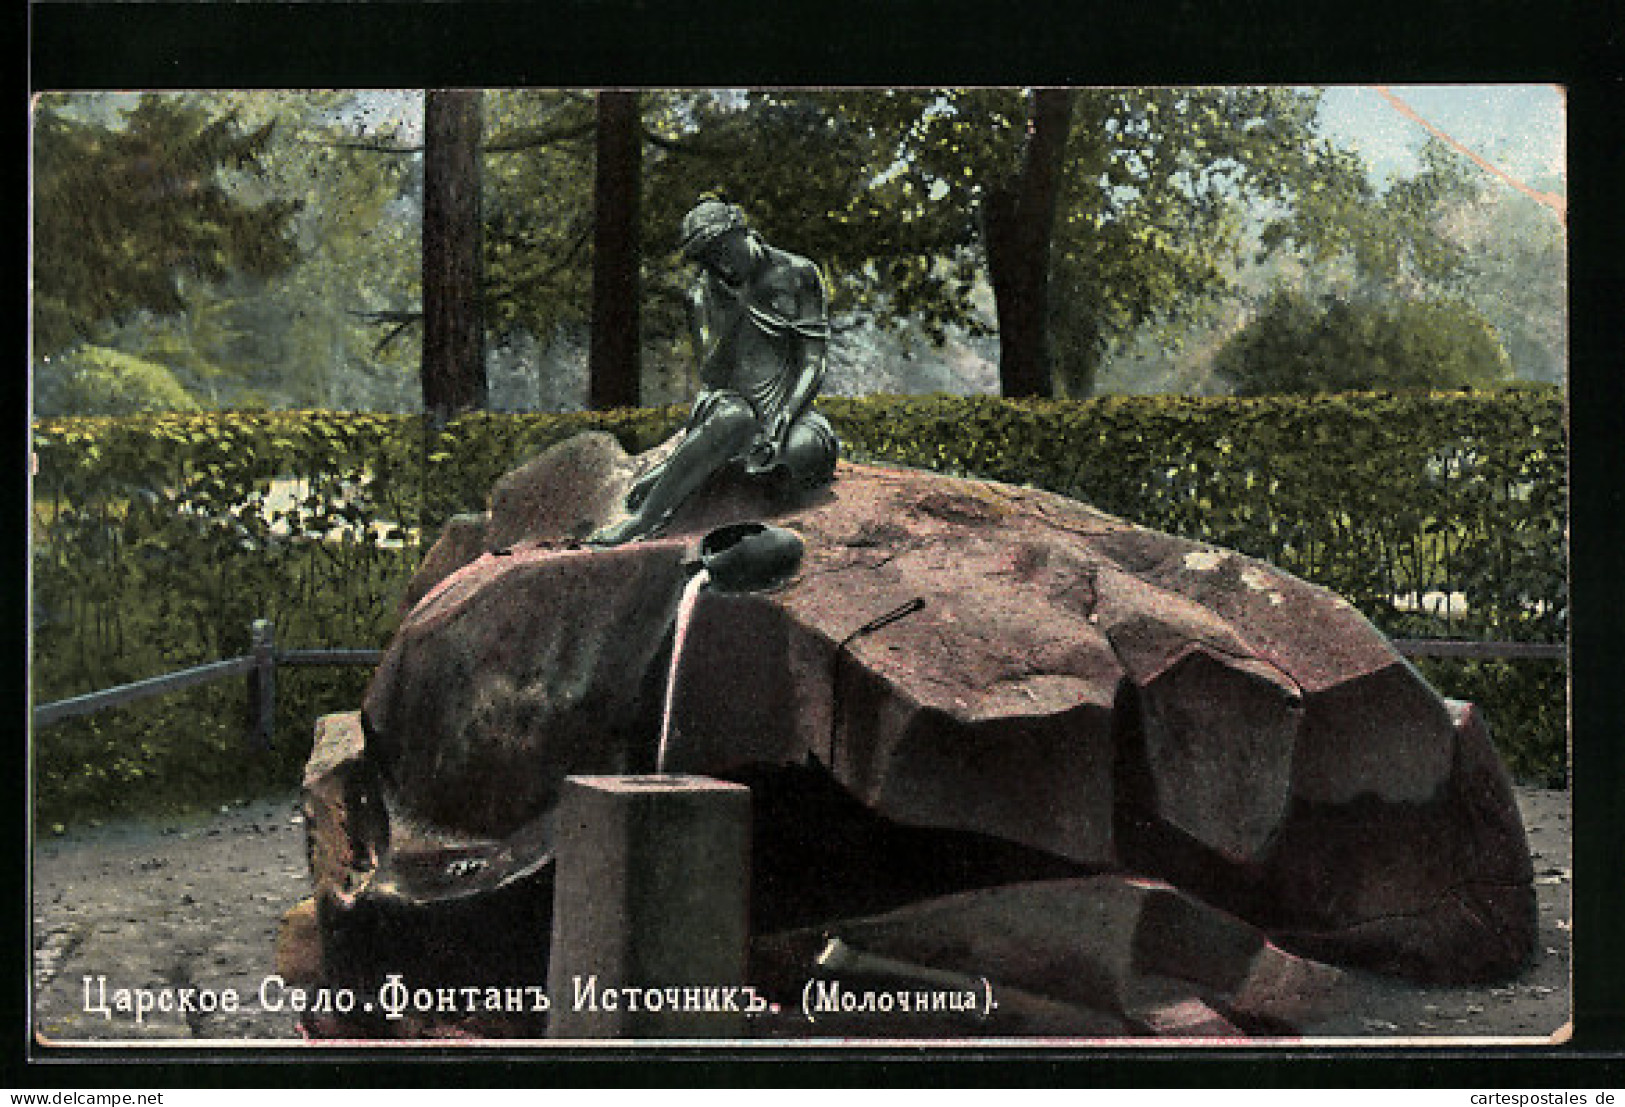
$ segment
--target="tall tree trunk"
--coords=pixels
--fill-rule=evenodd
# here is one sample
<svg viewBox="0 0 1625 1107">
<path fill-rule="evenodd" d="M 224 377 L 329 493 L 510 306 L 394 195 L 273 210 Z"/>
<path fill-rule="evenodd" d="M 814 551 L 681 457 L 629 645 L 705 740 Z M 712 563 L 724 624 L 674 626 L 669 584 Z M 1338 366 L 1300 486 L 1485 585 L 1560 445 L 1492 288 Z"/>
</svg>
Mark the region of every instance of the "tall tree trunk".
<svg viewBox="0 0 1625 1107">
<path fill-rule="evenodd" d="M 1000 389 L 1006 397 L 1048 397 L 1054 395 L 1048 336 L 1048 302 L 1051 244 L 1073 105 L 1073 93 L 1066 89 L 1035 89 L 1030 95 L 1028 134 L 1019 176 L 991 190 L 984 201 L 982 216 L 990 282 L 995 298 L 1000 346 Z"/>
<path fill-rule="evenodd" d="M 440 424 L 461 413 L 487 406 L 487 382 L 483 346 L 481 181 L 482 93 L 468 90 L 428 90 L 425 99 L 425 125 L 422 250 L 422 286 L 424 329 L 421 374 L 424 409 L 433 421 Z"/>
<path fill-rule="evenodd" d="M 640 104 L 636 92 L 601 91 L 597 94 L 594 241 L 589 370 L 589 406 L 595 409 L 640 405 L 639 262 L 639 217 L 641 174 Z"/>
</svg>

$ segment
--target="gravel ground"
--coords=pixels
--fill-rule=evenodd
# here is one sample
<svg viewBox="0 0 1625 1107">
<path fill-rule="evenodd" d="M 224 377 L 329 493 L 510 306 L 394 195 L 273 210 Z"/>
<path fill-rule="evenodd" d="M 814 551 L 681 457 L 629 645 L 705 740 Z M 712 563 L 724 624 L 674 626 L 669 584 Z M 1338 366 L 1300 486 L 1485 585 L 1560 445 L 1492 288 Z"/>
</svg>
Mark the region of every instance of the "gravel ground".
<svg viewBox="0 0 1625 1107">
<path fill-rule="evenodd" d="M 257 999 L 262 980 L 274 970 L 274 942 L 281 914 L 310 892 L 298 798 L 290 794 L 229 808 L 210 818 L 165 822 L 126 821 L 36 840 L 32 875 L 36 1037 L 53 1042 L 297 1038 L 292 1015 L 262 1010 Z M 142 1016 L 114 1011 L 111 1018 L 85 1009 L 99 997 L 103 977 L 110 1005 L 119 988 L 235 990 L 247 1000 L 238 1012 L 155 1011 Z"/>
<path fill-rule="evenodd" d="M 39 1040 L 52 1043 L 107 1042 L 298 1040 L 292 1014 L 266 1009 L 259 1001 L 263 981 L 274 971 L 274 942 L 281 914 L 309 892 L 298 798 L 290 794 L 223 809 L 213 817 L 167 822 L 122 822 L 36 841 L 33 866 L 34 1032 Z M 1518 790 L 1534 859 L 1540 910 L 1540 941 L 1534 961 L 1519 978 L 1493 987 L 1425 988 L 1369 974 L 1351 973 L 1342 1012 L 1305 1029 L 1314 1038 L 1373 1040 L 1551 1038 L 1569 1021 L 1571 829 L 1566 791 Z M 239 1009 L 135 1012 L 115 1009 L 119 989 L 145 989 L 177 995 L 189 987 L 200 997 L 233 989 L 243 998 Z M 104 993 L 112 1017 L 94 1009 Z"/>
</svg>

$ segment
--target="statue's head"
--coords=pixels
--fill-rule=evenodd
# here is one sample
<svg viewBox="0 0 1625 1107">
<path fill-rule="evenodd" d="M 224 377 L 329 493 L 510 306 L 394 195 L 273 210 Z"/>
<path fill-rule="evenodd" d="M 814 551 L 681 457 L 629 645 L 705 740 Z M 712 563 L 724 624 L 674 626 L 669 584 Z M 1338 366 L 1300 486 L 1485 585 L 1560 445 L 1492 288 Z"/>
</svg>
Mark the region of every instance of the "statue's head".
<svg viewBox="0 0 1625 1107">
<path fill-rule="evenodd" d="M 697 204 L 683 219 L 680 232 L 680 253 L 685 260 L 696 261 L 711 246 L 729 234 L 749 230 L 743 211 L 738 206 L 710 198 Z"/>
</svg>

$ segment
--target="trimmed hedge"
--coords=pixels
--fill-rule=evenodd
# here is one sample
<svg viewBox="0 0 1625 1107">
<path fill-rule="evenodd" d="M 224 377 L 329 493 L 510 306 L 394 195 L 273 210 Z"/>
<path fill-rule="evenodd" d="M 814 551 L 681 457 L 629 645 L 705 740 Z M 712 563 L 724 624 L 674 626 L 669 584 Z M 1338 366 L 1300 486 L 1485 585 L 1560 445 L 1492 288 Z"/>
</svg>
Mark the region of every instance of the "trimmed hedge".
<svg viewBox="0 0 1625 1107">
<path fill-rule="evenodd" d="M 1566 631 L 1564 411 L 1558 391 L 1537 389 L 1480 394 L 1369 395 L 1241 400 L 1107 397 L 1075 404 L 936 396 L 822 400 L 851 456 L 1050 488 L 1148 526 L 1252 553 L 1346 596 L 1388 633 L 1562 642 Z M 245 651 L 250 621 L 272 618 L 282 647 L 382 646 L 394 631 L 397 599 L 433 534 L 451 514 L 481 509 L 496 478 L 550 444 L 587 429 L 607 430 L 634 452 L 659 442 L 682 425 L 684 407 L 565 415 L 471 416 L 437 429 L 421 418 L 325 412 L 151 416 L 40 421 L 34 431 L 34 696 L 41 703 Z M 35 736 L 36 809 L 42 822 L 216 798 L 296 776 L 316 713 L 354 708 L 363 673 L 301 670 L 284 681 L 277 752 L 243 753 L 239 687 L 225 686 L 60 724 Z M 1513 770 L 1527 779 L 1561 782 L 1566 740 L 1563 666 L 1427 662 L 1423 667 L 1443 692 L 1483 702 Z M 1450 623 L 1413 610 L 1428 593 L 1458 593 L 1467 613 Z"/>
</svg>

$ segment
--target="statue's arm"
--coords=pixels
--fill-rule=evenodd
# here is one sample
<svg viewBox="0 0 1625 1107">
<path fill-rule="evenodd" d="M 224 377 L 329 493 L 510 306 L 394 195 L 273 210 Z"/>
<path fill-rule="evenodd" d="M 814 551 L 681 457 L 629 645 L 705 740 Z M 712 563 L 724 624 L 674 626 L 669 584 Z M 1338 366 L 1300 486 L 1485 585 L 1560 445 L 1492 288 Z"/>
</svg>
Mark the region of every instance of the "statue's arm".
<svg viewBox="0 0 1625 1107">
<path fill-rule="evenodd" d="M 703 282 L 693 285 L 684 299 L 688 326 L 701 383 L 699 393 L 692 402 L 689 419 L 680 433 L 686 435 L 694 430 L 705 407 L 704 401 L 710 389 L 709 360 L 716 355 L 719 344 L 711 341 L 710 312 Z M 669 470 L 672 454 L 668 453 L 664 458 L 636 477 L 630 487 L 625 500 L 628 510 L 636 511 Z"/>
<path fill-rule="evenodd" d="M 707 353 L 708 339 L 706 315 L 705 298 L 702 284 L 696 283 L 689 291 L 685 299 L 688 326 L 696 363 L 703 363 Z"/>
<path fill-rule="evenodd" d="M 797 292 L 796 325 L 794 329 L 795 352 L 790 370 L 792 374 L 784 405 L 769 432 L 775 448 L 783 449 L 791 423 L 811 405 L 822 384 L 826 368 L 828 322 L 827 297 L 823 281 L 816 267 L 806 262 L 800 271 Z"/>
<path fill-rule="evenodd" d="M 722 343 L 715 341 L 712 298 L 707 293 L 706 282 L 703 277 L 701 282 L 695 285 L 688 298 L 689 324 L 699 381 L 702 392 L 710 388 L 716 374 L 714 363 L 720 356 Z"/>
</svg>

